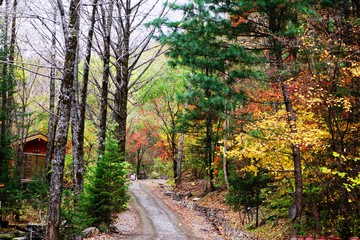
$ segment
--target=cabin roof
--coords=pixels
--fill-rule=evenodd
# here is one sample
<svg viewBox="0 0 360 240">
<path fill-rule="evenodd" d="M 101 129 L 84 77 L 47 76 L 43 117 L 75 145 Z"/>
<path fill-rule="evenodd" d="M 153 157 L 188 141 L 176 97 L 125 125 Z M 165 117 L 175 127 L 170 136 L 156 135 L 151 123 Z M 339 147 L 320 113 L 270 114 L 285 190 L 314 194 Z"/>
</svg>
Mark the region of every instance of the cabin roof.
<svg viewBox="0 0 360 240">
<path fill-rule="evenodd" d="M 32 135 L 28 136 L 25 140 L 25 143 L 28 142 L 38 139 L 41 139 L 47 142 L 48 140 L 48 138 L 43 134 L 40 133 Z"/>
</svg>

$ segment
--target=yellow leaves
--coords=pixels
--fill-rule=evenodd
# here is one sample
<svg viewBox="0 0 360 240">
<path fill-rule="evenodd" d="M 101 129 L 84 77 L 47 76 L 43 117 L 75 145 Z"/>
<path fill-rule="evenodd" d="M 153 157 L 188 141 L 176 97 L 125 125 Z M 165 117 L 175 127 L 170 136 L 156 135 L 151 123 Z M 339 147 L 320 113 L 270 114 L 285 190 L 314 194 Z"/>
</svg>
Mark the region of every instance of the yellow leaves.
<svg viewBox="0 0 360 240">
<path fill-rule="evenodd" d="M 332 173 L 331 169 L 325 168 L 327 167 L 323 167 L 319 169 L 323 172 L 323 173 L 328 174 Z"/>
<path fill-rule="evenodd" d="M 178 26 L 179 27 L 181 27 L 184 23 L 185 22 L 181 22 Z"/>
<path fill-rule="evenodd" d="M 292 144 L 297 144 L 302 152 L 302 156 L 313 161 L 311 154 L 321 151 L 327 144 L 323 141 L 329 137 L 329 133 L 321 128 L 319 128 L 320 120 L 318 116 L 313 112 L 309 111 L 308 107 L 297 109 L 297 120 L 291 123 L 296 127 L 296 133 L 292 132 L 289 126 L 287 112 L 283 109 L 278 110 L 275 114 L 271 111 L 260 111 L 253 114 L 254 121 L 246 126 L 245 131 L 250 134 L 241 133 L 231 142 L 232 149 L 227 152 L 229 157 L 237 159 L 258 159 L 257 167 L 262 166 L 275 171 L 288 170 L 293 170 L 292 149 L 291 151 Z M 245 167 L 244 171 L 252 171 L 256 172 L 255 166 Z M 320 101 L 320 99 L 314 99 L 314 101 Z"/>
<path fill-rule="evenodd" d="M 249 165 L 251 166 L 247 166 L 241 170 L 244 171 L 250 171 L 254 172 L 254 175 L 257 176 L 257 174 L 259 171 L 258 167 L 257 167 L 253 165 Z"/>
<path fill-rule="evenodd" d="M 333 156 L 335 157 L 339 157 L 341 155 L 339 153 L 335 152 L 333 152 Z"/>
<path fill-rule="evenodd" d="M 344 68 L 349 71 L 354 75 L 352 76 L 359 77 L 360 75 L 360 65 L 356 62 L 352 62 L 351 65 L 351 67 Z"/>
</svg>

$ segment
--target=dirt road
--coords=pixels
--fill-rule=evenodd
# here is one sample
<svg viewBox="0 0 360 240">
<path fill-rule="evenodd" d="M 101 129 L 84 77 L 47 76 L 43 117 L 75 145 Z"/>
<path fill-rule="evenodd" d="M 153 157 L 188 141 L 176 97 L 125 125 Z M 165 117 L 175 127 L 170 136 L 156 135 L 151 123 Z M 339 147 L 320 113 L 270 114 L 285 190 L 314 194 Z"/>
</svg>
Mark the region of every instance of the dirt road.
<svg viewBox="0 0 360 240">
<path fill-rule="evenodd" d="M 131 203 L 133 215 L 136 213 L 136 221 L 131 221 L 129 214 L 132 213 L 126 213 L 118 223 L 117 227 L 120 233 L 115 236 L 113 234 L 111 239 L 123 239 L 146 240 L 181 240 L 214 239 L 225 239 L 217 235 L 214 238 L 214 232 L 205 221 L 194 218 L 193 220 L 197 226 L 201 224 L 201 229 L 208 234 L 211 233 L 211 237 L 199 237 L 201 236 L 189 223 L 182 222 L 182 219 L 170 208 L 164 203 L 162 199 L 155 195 L 153 190 L 160 183 L 164 183 L 164 180 L 144 180 L 131 182 L 130 191 L 133 199 Z"/>
<path fill-rule="evenodd" d="M 134 205 L 136 210 L 139 214 L 140 222 L 138 229 L 138 236 L 133 236 L 132 240 L 133 239 L 164 239 L 168 240 L 173 239 L 173 240 L 192 239 L 189 235 L 190 231 L 183 226 L 179 218 L 158 198 L 153 194 L 151 190 L 151 186 L 155 181 L 138 181 L 131 183 L 130 190 L 134 198 Z"/>
</svg>

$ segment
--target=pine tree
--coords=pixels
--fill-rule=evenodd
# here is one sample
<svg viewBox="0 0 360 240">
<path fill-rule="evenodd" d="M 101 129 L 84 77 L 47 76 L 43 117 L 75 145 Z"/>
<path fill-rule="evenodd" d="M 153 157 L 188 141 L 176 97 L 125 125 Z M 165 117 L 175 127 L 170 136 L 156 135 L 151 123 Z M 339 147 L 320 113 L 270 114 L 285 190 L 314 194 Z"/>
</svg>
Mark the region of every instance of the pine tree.
<svg viewBox="0 0 360 240">
<path fill-rule="evenodd" d="M 129 166 L 127 162 L 123 160 L 122 155 L 118 147 L 118 144 L 114 136 L 109 136 L 107 140 L 105 153 L 101 156 L 94 170 L 94 175 L 90 177 L 88 182 L 85 186 L 85 197 L 83 201 L 79 203 L 82 207 L 84 212 L 89 216 L 85 217 L 88 219 L 89 226 L 96 226 L 102 231 L 106 231 L 115 218 L 115 213 L 118 213 L 126 208 L 126 204 L 129 199 L 127 179 L 126 175 L 127 175 Z"/>
<path fill-rule="evenodd" d="M 199 120 L 203 125 L 202 129 L 205 133 L 205 137 L 203 140 L 204 152 L 203 157 L 207 167 L 211 185 L 211 190 L 214 189 L 212 181 L 214 176 L 211 168 L 214 156 L 213 155 L 214 142 L 213 125 L 215 121 L 223 116 L 225 109 L 231 110 L 246 98 L 243 92 L 235 90 L 234 82 L 240 77 L 247 77 L 256 74 L 247 67 L 255 63 L 256 58 L 247 55 L 243 47 L 222 38 L 222 35 L 226 33 L 226 27 L 231 27 L 231 23 L 221 16 L 212 10 L 211 6 L 202 1 L 195 1 L 189 4 L 181 6 L 174 5 L 170 5 L 170 8 L 183 11 L 184 16 L 182 21 L 171 22 L 166 19 L 158 19 L 152 22 L 152 24 L 159 27 L 161 33 L 155 38 L 170 47 L 169 51 L 167 54 L 171 59 L 169 63 L 173 66 L 178 65 L 188 67 L 194 72 L 194 76 L 188 79 L 192 85 L 191 91 L 180 98 L 184 100 L 189 99 L 189 105 L 195 106 L 195 109 L 191 110 L 186 118 L 196 123 L 199 127 Z M 235 69 L 232 64 L 235 60 L 244 64 L 240 67 Z M 169 35 L 161 31 L 164 26 L 171 29 Z"/>
</svg>

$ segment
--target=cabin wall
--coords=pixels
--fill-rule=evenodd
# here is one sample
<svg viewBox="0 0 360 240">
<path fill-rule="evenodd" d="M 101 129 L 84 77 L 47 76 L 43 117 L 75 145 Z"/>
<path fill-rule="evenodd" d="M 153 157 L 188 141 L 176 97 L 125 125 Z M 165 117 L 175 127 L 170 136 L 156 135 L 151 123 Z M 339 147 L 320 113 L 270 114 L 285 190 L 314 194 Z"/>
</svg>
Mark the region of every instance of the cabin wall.
<svg viewBox="0 0 360 240">
<path fill-rule="evenodd" d="M 42 154 L 46 154 L 47 144 L 47 142 L 42 139 L 36 139 L 25 143 L 24 149 L 24 153 L 31 153 Z"/>
</svg>

